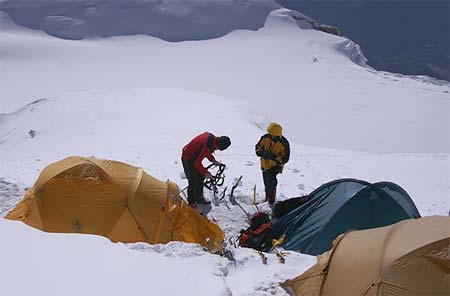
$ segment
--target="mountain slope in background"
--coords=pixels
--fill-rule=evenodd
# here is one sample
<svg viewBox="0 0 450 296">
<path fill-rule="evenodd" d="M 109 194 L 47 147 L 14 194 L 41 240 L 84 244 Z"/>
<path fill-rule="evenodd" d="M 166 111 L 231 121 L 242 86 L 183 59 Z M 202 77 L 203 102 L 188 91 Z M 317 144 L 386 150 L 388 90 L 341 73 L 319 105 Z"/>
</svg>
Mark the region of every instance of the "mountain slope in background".
<svg viewBox="0 0 450 296">
<path fill-rule="evenodd" d="M 89 0 L 0 0 L 0 10 L 8 14 L 16 24 L 29 28 L 44 31 L 49 34 L 60 38 L 77 40 L 92 37 L 104 37 L 145 34 L 169 41 L 201 40 L 219 37 L 238 29 L 256 30 L 262 27 L 268 14 L 280 6 L 271 0 L 255 1 L 211 0 L 206 1 L 188 0 L 132 0 L 122 1 L 100 0 L 93 1 Z"/>
<path fill-rule="evenodd" d="M 199 40 L 219 37 L 237 29 L 257 30 L 263 26 L 265 19 L 270 12 L 280 6 L 273 1 L 267 0 L 252 1 L 210 0 L 206 1 L 156 0 L 130 0 L 125 3 L 108 0 L 54 0 L 0 0 L 0 10 L 10 15 L 15 23 L 30 28 L 44 31 L 51 35 L 67 39 L 80 39 L 98 36 L 107 37 L 140 34 L 146 34 L 170 41 Z M 332 1 L 318 0 L 276 0 L 280 4 L 289 9 L 298 10 L 323 23 L 337 26 L 344 31 L 344 34 L 361 45 L 369 60 L 369 64 L 379 70 L 401 73 L 411 75 L 426 75 L 440 79 L 449 80 L 450 51 L 449 46 L 449 4 L 448 0 L 412 1 L 336 0 Z"/>
<path fill-rule="evenodd" d="M 280 9 L 270 13 L 263 27 L 257 31 L 236 30 L 220 38 L 199 41 L 169 42 L 143 35 L 114 37 L 102 39 L 76 41 L 53 38 L 42 32 L 5 30 L 1 32 L 3 57 L 2 66 L 8 74 L 2 77 L 0 84 L 4 97 L 3 112 L 19 107 L 36 99 L 54 96 L 64 92 L 94 89 L 147 88 L 159 87 L 185 89 L 210 93 L 250 103 L 259 114 L 270 114 L 272 119 L 284 123 L 287 132 L 291 131 L 291 139 L 303 144 L 324 147 L 379 152 L 420 152 L 446 153 L 449 149 L 449 114 L 448 85 L 439 85 L 381 72 L 359 66 L 351 61 L 347 49 L 351 47 L 348 39 L 310 29 L 301 29 L 296 20 L 289 15 L 287 10 Z M 211 112 L 220 112 L 212 107 Z"/>
<path fill-rule="evenodd" d="M 361 45 L 370 65 L 379 70 L 394 72 L 411 75 L 426 75 L 445 80 L 450 80 L 449 72 L 450 58 L 450 25 L 449 20 L 450 2 L 446 0 L 408 0 L 402 1 L 352 0 L 277 0 L 283 7 L 300 11 L 320 22 L 336 26 L 343 30 L 343 34 Z"/>
<path fill-rule="evenodd" d="M 278 200 L 309 193 L 323 183 L 339 178 L 359 178 L 372 182 L 387 180 L 399 184 L 410 194 L 422 215 L 447 215 L 449 208 L 449 84 L 377 71 L 353 62 L 364 60 L 356 44 L 344 38 L 317 31 L 291 16 L 293 11 L 279 9 L 269 12 L 262 25 L 259 17 L 248 18 L 247 29 L 234 30 L 219 38 L 194 41 L 188 29 L 184 42 L 171 42 L 147 35 L 71 40 L 56 38 L 45 33 L 16 25 L 6 13 L 0 13 L 0 90 L 0 217 L 13 207 L 33 183 L 44 166 L 70 155 L 92 156 L 123 161 L 142 168 L 157 179 L 174 181 L 183 189 L 187 184 L 180 161 L 181 149 L 192 137 L 207 130 L 219 135 L 229 135 L 232 140 L 231 148 L 216 153 L 217 159 L 227 164 L 225 184 L 229 189 L 237 177 L 244 176 L 234 195 L 248 212 L 254 213 L 254 187 L 257 201 L 264 199 L 264 186 L 254 146 L 270 121 L 280 121 L 291 144 L 291 158 L 278 179 Z M 6 238 L 0 245 L 0 254 L 4 255 L 0 277 L 6 284 L 0 286 L 1 293 L 10 296 L 30 294 L 49 295 L 148 295 L 152 294 L 216 296 L 287 296 L 278 283 L 301 273 L 315 262 L 314 257 L 292 252 L 286 257 L 286 264 L 280 264 L 275 254 L 268 254 L 268 264 L 264 265 L 253 250 L 231 246 L 239 230 L 247 226 L 247 218 L 241 209 L 228 203 L 213 206 L 208 218 L 216 221 L 224 231 L 237 260 L 232 262 L 204 251 L 197 245 L 175 242 L 163 245 L 135 244 L 114 244 L 102 237 L 74 234 L 50 234 L 33 229 L 22 223 L 0 219 L 0 234 Z M 52 24 L 62 23 L 61 33 L 80 23 L 63 17 L 72 4 L 87 3 L 83 0 L 35 0 L 16 3 L 35 3 L 38 19 L 50 19 Z M 169 3 L 171 14 L 189 11 L 189 1 L 142 1 L 143 10 Z M 97 6 L 107 2 L 111 9 L 87 10 L 102 19 L 104 13 L 128 11 L 125 1 L 90 1 Z M 207 22 L 215 22 L 207 12 L 217 10 L 217 1 L 198 1 L 193 6 L 203 3 L 202 14 L 195 17 Z M 230 1 L 231 10 L 265 1 Z M 63 2 L 68 4 L 56 11 L 42 4 Z M 178 22 L 169 22 L 167 30 L 183 31 Z M 33 20 L 32 8 L 23 9 L 26 22 Z M 123 21 L 138 25 L 142 19 L 132 17 Z M 260 203 L 260 210 L 269 211 L 268 203 Z M 166 10 L 154 10 L 155 15 L 165 16 Z M 187 12 L 185 24 L 193 21 Z"/>
</svg>

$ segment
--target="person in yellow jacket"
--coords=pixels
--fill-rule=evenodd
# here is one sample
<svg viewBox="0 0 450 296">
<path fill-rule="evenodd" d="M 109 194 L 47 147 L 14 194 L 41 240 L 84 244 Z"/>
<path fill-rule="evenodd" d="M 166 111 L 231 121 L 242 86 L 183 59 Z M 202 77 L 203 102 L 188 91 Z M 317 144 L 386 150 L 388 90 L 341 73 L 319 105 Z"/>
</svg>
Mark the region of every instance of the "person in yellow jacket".
<svg viewBox="0 0 450 296">
<path fill-rule="evenodd" d="M 284 165 L 289 161 L 290 153 L 290 146 L 288 141 L 282 134 L 282 127 L 277 123 L 271 122 L 267 128 L 267 134 L 263 135 L 256 145 L 255 148 L 256 155 L 260 157 L 261 166 L 265 188 L 265 198 L 271 206 L 275 203 L 277 182 L 277 175 L 282 172 Z"/>
</svg>

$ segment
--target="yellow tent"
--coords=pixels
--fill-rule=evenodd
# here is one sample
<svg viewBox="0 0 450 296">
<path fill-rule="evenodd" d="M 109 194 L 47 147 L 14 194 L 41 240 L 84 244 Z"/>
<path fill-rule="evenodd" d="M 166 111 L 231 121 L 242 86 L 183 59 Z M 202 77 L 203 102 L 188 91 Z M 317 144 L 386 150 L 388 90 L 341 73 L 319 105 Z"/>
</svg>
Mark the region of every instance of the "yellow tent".
<svg viewBox="0 0 450 296">
<path fill-rule="evenodd" d="M 98 234 L 107 237 L 115 242 L 136 242 L 165 243 L 171 241 L 180 241 L 196 243 L 206 246 L 208 241 L 213 246 L 224 240 L 224 235 L 218 225 L 212 223 L 192 209 L 180 198 L 177 185 L 171 182 L 162 182 L 145 173 L 142 169 L 120 162 L 95 158 L 75 157 L 69 157 L 47 166 L 41 173 L 33 188 L 27 191 L 24 198 L 5 218 L 15 220 L 20 220 L 33 227 L 49 232 Z"/>
<path fill-rule="evenodd" d="M 285 282 L 281 285 L 293 294 L 299 296 L 326 295 L 366 295 L 370 296 L 381 295 L 398 296 L 409 295 L 450 295 L 450 259 L 449 255 L 450 239 L 450 217 L 434 216 L 417 219 L 405 220 L 389 226 L 366 230 L 348 232 L 338 237 L 334 242 L 331 250 L 318 256 L 318 263 L 298 277 Z"/>
</svg>

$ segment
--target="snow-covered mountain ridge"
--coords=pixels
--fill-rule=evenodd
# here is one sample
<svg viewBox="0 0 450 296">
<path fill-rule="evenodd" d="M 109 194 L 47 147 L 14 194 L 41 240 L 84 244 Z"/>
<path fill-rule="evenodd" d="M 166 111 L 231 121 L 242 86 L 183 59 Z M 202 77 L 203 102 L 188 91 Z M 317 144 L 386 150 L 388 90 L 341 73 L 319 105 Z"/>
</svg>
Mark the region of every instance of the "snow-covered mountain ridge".
<svg viewBox="0 0 450 296">
<path fill-rule="evenodd" d="M 236 30 L 221 38 L 173 43 L 146 36 L 125 36 L 94 40 L 75 41 L 52 38 L 42 33 L 20 29 L 0 31 L 3 41 L 1 47 L 3 54 L 2 64 L 7 73 L 0 82 L 4 97 L 1 112 L 9 112 L 36 99 L 74 91 L 96 89 L 161 88 L 176 88 L 210 93 L 247 102 L 261 114 L 271 113 L 271 119 L 283 122 L 286 129 L 292 128 L 291 139 L 308 145 L 355 150 L 391 152 L 430 152 L 445 153 L 449 151 L 448 97 L 449 87 L 420 82 L 406 77 L 399 77 L 355 65 L 347 55 L 336 49 L 348 46 L 348 39 L 313 30 L 301 29 L 293 18 L 285 14 L 286 10 L 278 10 L 270 13 L 263 28 L 256 31 Z M 424 131 L 417 136 L 417 129 Z M 272 108 L 276 101 L 277 108 Z"/>
<path fill-rule="evenodd" d="M 144 34 L 168 41 L 175 41 L 202 40 L 220 37 L 234 30 L 257 30 L 263 27 L 266 19 L 270 12 L 281 6 L 272 0 L 246 1 L 224 1 L 210 0 L 204 1 L 192 0 L 188 1 L 172 0 L 161 1 L 135 0 L 128 1 L 126 5 L 109 0 L 83 0 L 59 1 L 1 0 L 0 5 L 0 11 L 6 12 L 16 24 L 29 28 L 44 31 L 50 35 L 61 38 L 75 40 L 89 38 Z M 336 28 L 321 24 L 298 12 L 286 10 L 285 14 L 294 18 L 302 29 L 315 29 L 341 36 L 340 31 Z M 359 46 L 349 39 L 336 47 L 336 48 L 349 56 L 352 61 L 363 66 L 367 66 L 367 61 Z"/>
<path fill-rule="evenodd" d="M 216 152 L 216 158 L 227 165 L 225 183 L 228 187 L 242 174 L 243 180 L 234 193 L 246 210 L 253 213 L 253 190 L 256 184 L 256 200 L 263 201 L 264 189 L 258 159 L 254 152 L 254 146 L 270 121 L 278 121 L 291 144 L 291 159 L 279 177 L 278 200 L 306 194 L 326 182 L 339 178 L 357 178 L 373 182 L 386 180 L 399 184 L 410 194 L 422 215 L 447 215 L 449 210 L 449 86 L 434 84 L 359 66 L 340 50 L 349 44 L 347 39 L 302 27 L 284 8 L 255 14 L 261 22 L 257 29 L 227 27 L 227 21 L 211 14 L 228 32 L 213 39 L 169 42 L 155 36 L 141 35 L 67 40 L 50 36 L 44 32 L 16 26 L 6 14 L 0 15 L 0 153 L 0 217 L 21 199 L 26 188 L 31 186 L 46 165 L 71 155 L 93 156 L 121 161 L 140 167 L 160 180 L 170 179 L 183 188 L 188 184 L 182 174 L 181 149 L 192 137 L 207 130 L 219 135 L 229 135 L 233 143 L 228 150 Z M 277 283 L 300 274 L 316 261 L 313 257 L 291 251 L 282 265 L 272 253 L 266 266 L 253 250 L 235 247 L 236 263 L 208 253 L 196 245 L 174 242 L 165 245 L 131 244 L 114 244 L 102 237 L 76 234 L 50 234 L 33 229 L 22 223 L 0 219 L 0 235 L 9 238 L 0 244 L 0 254 L 5 254 L 0 278 L 8 284 L 0 287 L 1 294 L 14 295 L 36 294 L 55 295 L 153 295 L 248 296 L 287 295 Z M 214 207 L 208 217 L 218 222 L 230 244 L 242 228 L 247 227 L 247 218 L 238 207 L 223 203 Z M 169 5 L 167 12 L 186 17 L 191 21 L 187 1 L 111 1 L 90 2 L 117 8 L 122 15 L 138 10 L 133 4 L 139 3 L 145 12 L 153 5 Z M 268 1 L 230 1 L 220 2 L 231 9 L 258 6 L 263 7 Z M 26 1 L 8 1 L 9 5 L 33 3 L 39 22 L 48 0 Z M 200 11 L 214 11 L 210 5 L 219 1 L 196 1 Z M 57 10 L 51 19 L 56 24 L 67 24 Z M 32 9 L 21 16 L 28 21 L 33 20 Z M 86 1 L 58 0 L 53 3 L 87 3 Z M 166 32 L 161 19 L 148 20 L 161 25 L 158 30 Z M 206 16 L 197 20 L 202 24 L 211 20 Z M 259 206 L 268 212 L 268 205 L 264 203 Z M 60 6 L 69 12 L 72 5 Z M 117 21 L 127 21 L 134 13 Z"/>
<path fill-rule="evenodd" d="M 262 27 L 268 14 L 281 6 L 270 0 L 245 1 L 225 0 L 131 0 L 124 1 L 102 0 L 2 0 L 0 4 L 0 11 L 4 11 L 11 16 L 15 23 L 30 28 L 44 31 L 51 35 L 62 38 L 75 40 L 100 36 L 104 37 L 143 34 L 157 37 L 169 41 L 176 41 L 199 40 L 219 37 L 238 29 L 256 30 Z"/>
</svg>

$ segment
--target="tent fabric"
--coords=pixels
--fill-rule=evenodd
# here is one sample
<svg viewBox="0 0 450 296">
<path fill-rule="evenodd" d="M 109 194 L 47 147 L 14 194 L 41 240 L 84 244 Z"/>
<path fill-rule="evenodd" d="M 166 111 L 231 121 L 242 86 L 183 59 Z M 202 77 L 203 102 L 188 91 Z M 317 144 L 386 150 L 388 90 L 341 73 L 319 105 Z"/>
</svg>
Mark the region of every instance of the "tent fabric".
<svg viewBox="0 0 450 296">
<path fill-rule="evenodd" d="M 438 216 L 417 219 L 405 220 L 392 225 L 374 229 L 351 231 L 340 236 L 334 241 L 333 249 L 319 256 L 317 264 L 298 277 L 285 282 L 281 285 L 295 296 L 324 295 L 399 295 L 450 295 L 450 258 L 449 254 L 450 240 L 450 217 Z"/>
<path fill-rule="evenodd" d="M 134 242 L 165 243 L 171 241 L 198 243 L 205 246 L 222 242 L 225 237 L 219 226 L 209 221 L 187 205 L 179 196 L 179 189 L 175 183 L 161 181 L 149 175 L 140 168 L 116 161 L 73 156 L 49 165 L 43 170 L 32 188 L 26 192 L 24 198 L 5 218 L 22 221 L 31 226 L 49 232 L 95 234 L 105 236 L 115 242 Z"/>
<path fill-rule="evenodd" d="M 361 230 L 389 225 L 405 219 L 419 218 L 420 214 L 408 194 L 398 185 L 388 182 L 381 182 L 373 184 L 361 180 L 351 179 L 339 179 L 323 185 L 311 193 L 309 201 L 290 212 L 274 223 L 273 237 L 279 237 L 284 234 L 286 238 L 283 248 L 313 255 L 318 255 L 330 249 L 332 245 L 332 241 L 339 235 L 353 229 Z"/>
</svg>

